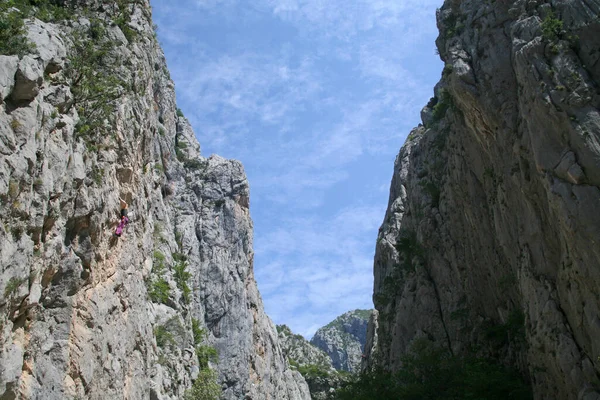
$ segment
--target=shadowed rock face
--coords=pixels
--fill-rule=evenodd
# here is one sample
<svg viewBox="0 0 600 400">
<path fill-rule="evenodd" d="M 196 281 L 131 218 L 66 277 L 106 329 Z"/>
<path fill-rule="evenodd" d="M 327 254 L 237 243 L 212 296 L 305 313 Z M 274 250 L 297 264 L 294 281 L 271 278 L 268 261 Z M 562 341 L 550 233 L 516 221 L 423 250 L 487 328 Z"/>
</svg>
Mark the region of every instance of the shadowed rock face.
<svg viewBox="0 0 600 400">
<path fill-rule="evenodd" d="M 308 387 L 299 373 L 288 368 L 278 342 L 276 329 L 266 315 L 253 277 L 252 224 L 249 213 L 249 187 L 241 163 L 214 156 L 205 159 L 187 120 L 176 112 L 175 96 L 162 51 L 155 40 L 148 1 L 135 1 L 120 10 L 113 2 L 78 1 L 71 22 L 45 23 L 34 18 L 26 22 L 29 40 L 38 45 L 34 53 L 22 56 L 0 56 L 0 384 L 1 398 L 60 399 L 181 399 L 200 371 L 191 323 L 194 318 L 206 332 L 203 344 L 217 349 L 218 357 L 210 366 L 217 371 L 224 399 L 310 399 Z M 103 40 L 109 41 L 111 50 L 103 61 L 84 65 L 98 72 L 110 70 L 121 83 L 122 95 L 104 102 L 110 106 L 102 134 L 81 129 L 94 116 L 81 83 L 73 78 L 74 58 L 79 41 L 76 32 L 91 29 Z M 119 216 L 119 197 L 128 201 L 132 219 L 120 239 L 113 235 Z M 177 268 L 182 261 L 190 275 L 185 281 L 191 290 L 187 295 Z M 153 292 L 161 278 L 166 286 L 166 297 L 159 300 Z M 130 17 L 126 27 L 117 19 L 125 13 Z"/>
<path fill-rule="evenodd" d="M 311 340 L 312 344 L 326 353 L 331 357 L 334 368 L 345 371 L 354 372 L 358 372 L 360 368 L 363 351 L 366 340 L 367 325 L 371 310 L 355 310 L 346 313 L 340 316 L 324 327 L 318 329 Z"/>
<path fill-rule="evenodd" d="M 475 352 L 517 367 L 532 383 L 536 399 L 597 399 L 600 370 L 600 246 L 600 113 L 600 52 L 600 1 L 482 1 L 456 0 L 446 2 L 437 15 L 440 34 L 436 43 L 446 66 L 432 101 L 422 112 L 423 125 L 414 129 L 396 159 L 388 209 L 378 237 L 374 269 L 374 300 L 378 314 L 377 329 L 371 329 L 366 366 L 380 365 L 394 370 L 400 367 L 400 359 L 415 338 L 428 337 L 457 354 Z"/>
</svg>

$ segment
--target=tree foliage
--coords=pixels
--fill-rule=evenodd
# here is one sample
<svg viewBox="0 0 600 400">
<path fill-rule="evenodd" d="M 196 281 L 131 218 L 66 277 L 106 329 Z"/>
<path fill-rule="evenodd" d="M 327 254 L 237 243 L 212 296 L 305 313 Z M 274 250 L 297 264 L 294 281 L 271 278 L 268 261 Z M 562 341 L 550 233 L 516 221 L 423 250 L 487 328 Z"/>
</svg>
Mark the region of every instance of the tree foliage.
<svg viewBox="0 0 600 400">
<path fill-rule="evenodd" d="M 531 388 L 524 383 L 519 374 L 493 361 L 475 357 L 457 357 L 450 354 L 447 350 L 435 347 L 432 343 L 426 340 L 417 340 L 408 354 L 404 356 L 402 368 L 395 373 L 379 370 L 359 375 L 346 386 L 336 391 L 333 398 L 337 400 L 380 400 L 384 399 L 405 400 L 426 400 L 430 399 L 461 400 L 532 400 Z"/>
</svg>

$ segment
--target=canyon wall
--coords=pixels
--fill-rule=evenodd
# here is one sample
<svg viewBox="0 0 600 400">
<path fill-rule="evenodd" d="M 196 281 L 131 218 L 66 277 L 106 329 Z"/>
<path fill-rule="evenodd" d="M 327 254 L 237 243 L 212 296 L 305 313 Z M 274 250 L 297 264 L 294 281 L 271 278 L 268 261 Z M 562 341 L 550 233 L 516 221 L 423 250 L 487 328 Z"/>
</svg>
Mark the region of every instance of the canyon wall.
<svg viewBox="0 0 600 400">
<path fill-rule="evenodd" d="M 371 321 L 365 367 L 382 366 L 395 371 L 414 340 L 424 336 L 456 355 L 474 354 L 493 358 L 518 369 L 532 383 L 535 399 L 598 399 L 600 394 L 600 211 L 600 2 L 596 0 L 539 1 L 531 0 L 447 0 L 437 14 L 440 33 L 436 43 L 445 67 L 432 99 L 421 113 L 423 124 L 412 131 L 396 159 L 386 215 L 378 236 L 374 269 L 374 300 L 379 318 Z"/>
</svg>

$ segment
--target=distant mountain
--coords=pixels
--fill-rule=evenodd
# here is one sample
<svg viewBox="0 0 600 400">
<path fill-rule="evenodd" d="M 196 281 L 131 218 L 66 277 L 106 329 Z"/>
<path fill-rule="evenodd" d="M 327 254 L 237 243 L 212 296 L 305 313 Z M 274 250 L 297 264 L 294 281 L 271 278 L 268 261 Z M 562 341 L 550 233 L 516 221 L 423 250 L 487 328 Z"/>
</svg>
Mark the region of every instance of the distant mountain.
<svg viewBox="0 0 600 400">
<path fill-rule="evenodd" d="M 320 349 L 314 346 L 302 336 L 293 333 L 287 325 L 278 325 L 277 329 L 279 342 L 281 346 L 283 354 L 287 359 L 291 369 L 297 370 L 304 378 L 308 384 L 312 400 L 323 400 L 327 399 L 329 393 L 339 387 L 345 379 L 347 374 L 339 372 L 332 366 L 332 362 L 330 356 Z"/>
<path fill-rule="evenodd" d="M 322 350 L 330 356 L 334 369 L 352 372 L 358 372 L 360 369 L 361 360 L 366 339 L 368 321 L 371 314 L 372 310 L 355 310 L 346 313 L 338 317 L 327 325 L 317 330 L 314 336 L 311 340 L 312 344 Z"/>
</svg>

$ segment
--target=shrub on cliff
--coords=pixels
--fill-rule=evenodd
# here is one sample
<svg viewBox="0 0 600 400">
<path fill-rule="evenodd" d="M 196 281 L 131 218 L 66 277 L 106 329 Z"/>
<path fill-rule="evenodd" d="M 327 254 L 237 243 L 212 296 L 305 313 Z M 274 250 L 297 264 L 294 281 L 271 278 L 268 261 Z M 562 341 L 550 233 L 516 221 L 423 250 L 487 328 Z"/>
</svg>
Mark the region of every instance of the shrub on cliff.
<svg viewBox="0 0 600 400">
<path fill-rule="evenodd" d="M 215 400 L 219 399 L 222 390 L 216 381 L 217 376 L 215 371 L 207 368 L 200 371 L 198 376 L 191 388 L 186 391 L 184 397 L 185 400 Z"/>
<path fill-rule="evenodd" d="M 23 19 L 25 16 L 21 10 L 14 8 L 15 4 L 13 1 L 9 1 L 0 3 L 0 54 L 7 55 L 17 55 L 21 56 L 31 51 L 33 46 L 27 41 L 25 34 L 25 27 Z"/>
<path fill-rule="evenodd" d="M 542 22 L 541 26 L 542 30 L 542 34 L 545 39 L 550 41 L 558 39 L 561 36 L 563 27 L 563 22 L 557 18 L 555 16 L 553 12 L 549 12 Z"/>
</svg>

